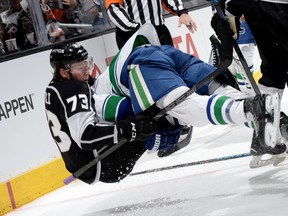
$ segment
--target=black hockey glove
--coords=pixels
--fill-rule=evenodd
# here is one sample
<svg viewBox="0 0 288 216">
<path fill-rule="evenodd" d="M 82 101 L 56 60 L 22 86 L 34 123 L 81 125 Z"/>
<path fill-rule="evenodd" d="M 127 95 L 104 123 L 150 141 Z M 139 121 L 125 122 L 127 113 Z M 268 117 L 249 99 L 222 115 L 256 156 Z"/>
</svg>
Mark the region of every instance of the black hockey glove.
<svg viewBox="0 0 288 216">
<path fill-rule="evenodd" d="M 155 133 L 158 129 L 158 124 L 155 120 L 141 115 L 137 116 L 129 117 L 125 119 L 120 121 L 116 124 L 118 133 L 118 141 L 125 139 L 129 142 L 136 141 L 134 140 L 142 141 L 146 140 L 149 137 Z"/>
<path fill-rule="evenodd" d="M 227 0 L 221 0 L 222 4 L 224 3 L 224 4 L 226 3 L 225 7 L 227 11 L 231 13 L 231 14 L 235 16 L 240 17 L 248 11 L 252 5 L 254 0 L 232 0 L 227 2 Z"/>
<path fill-rule="evenodd" d="M 216 13 L 212 16 L 211 25 L 215 32 L 221 42 L 222 46 L 222 52 L 220 55 L 221 61 L 225 60 L 226 59 L 232 60 L 233 52 L 233 38 L 232 31 L 228 22 L 219 17 L 220 16 Z"/>
<path fill-rule="evenodd" d="M 230 13 L 235 16 L 240 17 L 248 11 L 253 3 L 254 0 L 221 0 L 219 1 L 222 11 L 226 10 Z M 206 1 L 210 1 L 212 0 L 208 0 Z"/>
</svg>

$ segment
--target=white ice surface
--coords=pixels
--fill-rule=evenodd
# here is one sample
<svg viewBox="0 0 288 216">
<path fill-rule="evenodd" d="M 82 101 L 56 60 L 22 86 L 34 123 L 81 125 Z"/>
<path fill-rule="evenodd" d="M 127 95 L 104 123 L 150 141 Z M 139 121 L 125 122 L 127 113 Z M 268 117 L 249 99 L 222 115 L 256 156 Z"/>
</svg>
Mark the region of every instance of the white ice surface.
<svg viewBox="0 0 288 216">
<path fill-rule="evenodd" d="M 288 165 L 280 167 L 268 166 L 255 169 L 249 169 L 250 156 L 241 158 L 172 169 L 168 170 L 130 176 L 119 183 L 110 184 L 98 183 L 91 186 L 77 181 L 48 194 L 26 205 L 7 214 L 9 216 L 94 216 L 118 215 L 129 216 L 135 215 L 140 216 L 183 216 L 269 216 L 288 216 Z M 158 158 L 155 153 L 145 154 L 136 165 L 133 173 L 145 170 L 183 164 L 214 158 L 249 152 L 252 131 L 244 126 L 210 126 L 195 128 L 191 142 L 188 146 L 175 154 L 165 158 Z M 287 111 L 287 99 L 282 102 L 282 110 Z"/>
</svg>

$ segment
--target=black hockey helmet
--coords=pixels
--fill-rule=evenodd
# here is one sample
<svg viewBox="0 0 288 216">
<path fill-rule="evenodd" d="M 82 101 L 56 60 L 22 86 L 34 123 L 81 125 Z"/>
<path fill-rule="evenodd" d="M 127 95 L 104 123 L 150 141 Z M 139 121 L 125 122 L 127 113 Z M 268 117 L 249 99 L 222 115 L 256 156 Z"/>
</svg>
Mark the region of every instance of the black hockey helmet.
<svg viewBox="0 0 288 216">
<path fill-rule="evenodd" d="M 53 48 L 50 54 L 50 64 L 51 66 L 54 70 L 54 74 L 57 73 L 60 68 L 64 68 L 68 70 L 70 70 L 70 65 L 74 63 L 86 60 L 88 57 L 88 53 L 86 49 L 82 46 L 75 43 L 71 43 L 73 44 L 68 44 L 57 46 Z"/>
</svg>

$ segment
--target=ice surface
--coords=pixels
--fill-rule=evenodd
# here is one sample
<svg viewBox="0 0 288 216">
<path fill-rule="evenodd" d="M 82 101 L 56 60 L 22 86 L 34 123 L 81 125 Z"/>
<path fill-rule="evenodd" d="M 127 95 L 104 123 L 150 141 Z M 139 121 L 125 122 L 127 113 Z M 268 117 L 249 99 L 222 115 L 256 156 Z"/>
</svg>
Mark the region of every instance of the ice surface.
<svg viewBox="0 0 288 216">
<path fill-rule="evenodd" d="M 84 216 L 108 215 L 123 216 L 133 215 L 142 216 L 170 216 L 174 215 L 205 216 L 269 216 L 274 215 L 283 216 L 288 214 L 288 165 L 277 167 L 270 166 L 254 169 L 249 169 L 250 156 L 223 161 L 189 166 L 167 170 L 129 176 L 120 183 L 110 184 L 98 183 L 92 186 L 77 181 L 44 196 L 8 214 L 10 216 L 49 216 L 53 215 Z M 188 164 L 192 162 L 249 152 L 250 142 L 252 135 L 252 131 L 244 126 L 211 126 L 194 129 L 192 141 L 188 146 L 175 154 L 165 158 L 158 158 L 155 153 L 145 154 L 136 165 L 133 173 L 158 168 L 182 164 Z M 285 98 L 281 109 L 287 112 L 287 100 Z"/>
</svg>

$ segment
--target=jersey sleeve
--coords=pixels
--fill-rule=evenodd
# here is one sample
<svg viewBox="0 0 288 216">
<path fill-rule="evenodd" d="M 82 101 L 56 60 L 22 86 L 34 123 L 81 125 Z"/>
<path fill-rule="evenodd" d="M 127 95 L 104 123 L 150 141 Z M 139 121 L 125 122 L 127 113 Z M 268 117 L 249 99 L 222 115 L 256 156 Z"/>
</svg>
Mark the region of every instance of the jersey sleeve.
<svg viewBox="0 0 288 216">
<path fill-rule="evenodd" d="M 106 9 L 109 17 L 112 22 L 119 28 L 123 31 L 132 31 L 138 28 L 139 28 L 139 23 L 137 23 L 131 18 L 126 10 L 123 6 L 123 1 L 119 0 L 107 0 L 106 3 Z"/>
<path fill-rule="evenodd" d="M 181 14 L 186 13 L 188 13 L 188 10 L 184 8 L 183 2 L 180 0 L 162 0 L 162 4 L 165 9 L 170 13 L 176 15 L 181 16 Z"/>
<path fill-rule="evenodd" d="M 126 98 L 122 96 L 114 95 L 106 95 L 108 94 L 98 95 L 94 94 L 93 96 L 95 100 L 95 107 L 97 115 L 97 117 L 100 121 L 102 120 L 107 122 L 111 122 L 113 123 L 123 119 L 129 116 L 134 115 L 131 102 L 130 99 Z"/>
</svg>

